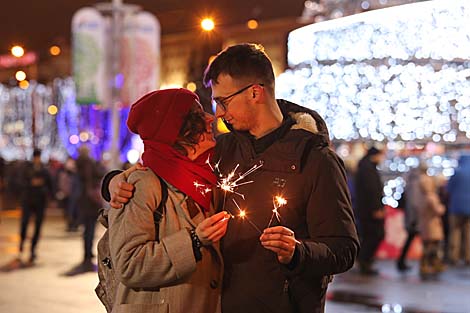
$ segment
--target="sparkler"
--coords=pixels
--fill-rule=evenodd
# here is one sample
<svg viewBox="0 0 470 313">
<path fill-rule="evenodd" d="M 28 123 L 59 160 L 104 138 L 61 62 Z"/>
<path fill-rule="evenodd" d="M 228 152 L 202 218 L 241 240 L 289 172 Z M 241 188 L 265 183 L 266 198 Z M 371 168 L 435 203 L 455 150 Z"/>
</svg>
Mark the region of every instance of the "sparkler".
<svg viewBox="0 0 470 313">
<path fill-rule="evenodd" d="M 241 209 L 238 204 L 235 200 L 236 199 L 232 199 L 232 200 L 236 206 L 239 210 L 239 214 L 238 216 L 242 219 L 246 219 L 255 230 L 256 230 L 261 236 L 262 232 L 248 217 L 247 218 L 246 211 Z"/>
<path fill-rule="evenodd" d="M 280 214 L 278 210 L 283 206 L 287 204 L 287 200 L 281 196 L 274 196 L 273 199 L 273 208 L 272 212 L 273 212 L 267 227 L 265 228 L 269 228 L 271 226 L 275 216 L 275 218 L 276 218 L 279 223 L 281 223 L 281 218 Z"/>
<path fill-rule="evenodd" d="M 237 192 L 237 187 L 248 184 L 253 183 L 253 180 L 249 181 L 243 181 L 246 177 L 264 165 L 260 162 L 254 165 L 249 169 L 245 172 L 237 175 L 236 173 L 239 167 L 238 163 L 233 170 L 229 172 L 226 176 L 222 175 L 219 168 L 220 160 L 213 166 L 211 165 L 209 157 L 206 161 L 206 164 L 210 167 L 212 171 L 218 173 L 218 181 L 216 187 L 224 191 L 224 195 L 222 211 L 226 209 L 225 208 L 227 193 L 235 194 L 239 196 L 243 199 L 245 199 L 244 194 Z M 250 220 L 247 218 L 246 211 L 241 209 L 235 199 L 232 198 L 232 200 L 239 211 L 238 217 L 242 219 L 246 219 L 258 232 L 258 233 L 262 234 L 259 228 Z M 230 217 L 235 218 L 235 215 L 229 210 L 226 211 L 232 216 Z"/>
<path fill-rule="evenodd" d="M 197 181 L 193 181 L 195 182 L 193 183 L 197 190 L 203 195 L 204 195 L 210 192 L 212 189 L 208 187 L 204 184 L 198 183 Z"/>
</svg>

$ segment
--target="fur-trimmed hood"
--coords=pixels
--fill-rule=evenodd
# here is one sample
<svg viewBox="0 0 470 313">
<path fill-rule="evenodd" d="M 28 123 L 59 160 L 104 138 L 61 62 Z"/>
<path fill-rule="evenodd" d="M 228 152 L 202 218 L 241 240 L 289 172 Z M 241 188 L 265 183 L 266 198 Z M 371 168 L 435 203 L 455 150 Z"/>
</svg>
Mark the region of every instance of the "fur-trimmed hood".
<svg viewBox="0 0 470 313">
<path fill-rule="evenodd" d="M 315 135 L 320 137 L 321 141 L 325 143 L 326 145 L 330 145 L 329 133 L 325 122 L 321 116 L 315 111 L 301 106 L 286 100 L 278 99 L 277 102 L 279 106 L 284 117 L 290 116 L 296 122 L 290 129 L 298 129 L 305 130 Z M 227 127 L 230 131 L 234 131 L 231 125 L 224 121 Z"/>
<path fill-rule="evenodd" d="M 289 115 L 296 121 L 296 124 L 292 126 L 292 129 L 302 129 L 311 132 L 311 133 L 321 137 L 324 142 L 328 145 L 330 144 L 329 134 L 328 129 L 325 122 L 321 116 L 315 111 L 301 106 L 286 100 L 278 99 L 277 102 L 284 116 Z"/>
<path fill-rule="evenodd" d="M 310 114 L 301 112 L 297 113 L 290 112 L 289 114 L 293 119 L 296 123 L 290 128 L 293 129 L 302 129 L 310 132 L 314 134 L 318 134 L 318 129 L 317 124 L 315 120 Z"/>
</svg>

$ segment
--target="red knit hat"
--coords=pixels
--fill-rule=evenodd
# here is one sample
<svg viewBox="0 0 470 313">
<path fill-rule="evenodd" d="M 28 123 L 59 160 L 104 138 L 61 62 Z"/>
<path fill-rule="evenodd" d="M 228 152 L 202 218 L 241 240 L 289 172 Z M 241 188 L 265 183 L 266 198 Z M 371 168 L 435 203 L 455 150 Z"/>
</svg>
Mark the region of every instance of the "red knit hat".
<svg viewBox="0 0 470 313">
<path fill-rule="evenodd" d="M 186 89 L 181 88 L 179 89 L 167 89 L 154 91 L 147 94 L 135 102 L 132 106 L 128 116 L 127 123 L 128 128 L 134 133 L 138 134 L 143 140 L 150 140 L 170 144 L 174 144 L 185 117 L 193 105 L 195 101 L 199 99 L 196 94 Z"/>
</svg>

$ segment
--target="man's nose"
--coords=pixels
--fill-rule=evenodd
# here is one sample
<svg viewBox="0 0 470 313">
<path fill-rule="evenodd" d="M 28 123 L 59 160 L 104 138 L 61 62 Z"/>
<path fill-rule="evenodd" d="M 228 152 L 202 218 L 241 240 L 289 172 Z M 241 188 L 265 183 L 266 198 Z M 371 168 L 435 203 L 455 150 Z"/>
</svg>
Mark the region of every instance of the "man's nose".
<svg viewBox="0 0 470 313">
<path fill-rule="evenodd" d="M 224 117 L 226 112 L 219 106 L 221 105 L 216 105 L 216 109 L 215 116 L 217 118 L 222 118 Z"/>
</svg>

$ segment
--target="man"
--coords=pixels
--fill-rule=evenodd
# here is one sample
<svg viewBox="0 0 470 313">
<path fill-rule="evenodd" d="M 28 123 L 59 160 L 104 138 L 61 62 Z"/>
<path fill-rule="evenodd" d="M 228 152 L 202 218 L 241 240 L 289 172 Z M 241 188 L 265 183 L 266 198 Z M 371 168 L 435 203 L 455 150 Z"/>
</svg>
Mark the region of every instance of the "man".
<svg viewBox="0 0 470 313">
<path fill-rule="evenodd" d="M 224 208 L 235 216 L 238 212 L 237 204 L 246 210 L 246 219 L 236 218 L 230 222 L 221 247 L 224 259 L 224 276 L 222 292 L 222 309 L 224 313 L 249 312 L 323 312 L 327 286 L 333 274 L 344 272 L 352 266 L 359 247 L 356 233 L 343 163 L 329 147 L 328 131 L 324 122 L 317 113 L 284 100 L 276 101 L 273 70 L 271 62 L 261 46 L 253 44 L 240 44 L 228 48 L 220 53 L 206 69 L 204 83 L 212 88 L 212 99 L 217 105 L 216 116 L 222 118 L 232 132 L 218 137 L 214 161 L 219 163 L 220 174 L 226 175 L 238 165 L 237 174 L 241 174 L 255 165 L 263 165 L 247 177 L 252 183 L 239 186 L 236 191 L 244 197 L 231 193 L 224 195 L 221 189 L 214 205 L 220 210 Z M 131 187 L 121 182 L 121 190 L 113 194 L 112 205 L 116 206 L 130 196 Z M 288 202 L 279 208 L 279 219 L 273 218 L 275 227 L 270 221 L 274 215 L 273 204 L 276 196 L 282 196 Z M 264 229 L 261 235 L 255 228 Z"/>
<path fill-rule="evenodd" d="M 470 154 L 467 153 L 460 156 L 458 165 L 453 176 L 449 180 L 447 188 L 449 195 L 449 220 L 450 238 L 449 253 L 448 253 L 450 264 L 457 264 L 462 258 L 466 265 L 470 267 L 470 195 L 469 191 L 470 177 Z"/>
<path fill-rule="evenodd" d="M 35 149 L 33 152 L 33 161 L 27 163 L 21 180 L 22 186 L 22 212 L 20 236 L 20 243 L 19 247 L 20 257 L 23 252 L 26 238 L 29 221 L 32 215 L 35 215 L 35 227 L 33 236 L 31 241 L 29 262 L 31 265 L 35 262 L 37 257 L 36 250 L 37 244 L 39 240 L 48 197 L 52 195 L 52 182 L 48 171 L 41 162 L 41 150 Z"/>
<path fill-rule="evenodd" d="M 379 273 L 373 268 L 374 256 L 380 243 L 384 237 L 384 221 L 385 213 L 382 202 L 383 192 L 383 185 L 377 167 L 383 160 L 385 156 L 384 151 L 371 146 L 363 158 L 359 162 L 355 180 L 356 192 L 356 201 L 360 227 L 361 249 L 358 259 L 359 267 L 361 274 L 368 275 L 376 275 Z"/>
</svg>

